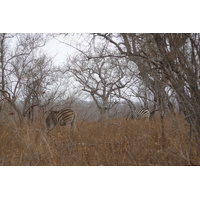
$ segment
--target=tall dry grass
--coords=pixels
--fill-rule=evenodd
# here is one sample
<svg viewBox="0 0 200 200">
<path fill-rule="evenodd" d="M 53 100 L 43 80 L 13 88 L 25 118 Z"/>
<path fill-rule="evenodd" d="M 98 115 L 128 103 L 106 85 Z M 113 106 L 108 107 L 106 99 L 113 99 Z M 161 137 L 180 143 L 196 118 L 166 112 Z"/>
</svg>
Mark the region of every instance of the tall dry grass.
<svg viewBox="0 0 200 200">
<path fill-rule="evenodd" d="M 22 124 L 12 121 L 0 125 L 0 165 L 9 166 L 7 165 L 22 166 L 45 166 L 49 165 L 64 166 L 97 166 L 101 165 L 108 166 L 129 166 L 182 165 L 200 165 L 199 150 L 195 137 L 189 135 L 189 127 L 181 116 L 168 116 L 164 121 L 164 128 L 165 140 L 161 137 L 162 128 L 161 123 L 159 118 L 155 118 L 148 122 L 142 120 L 138 121 L 126 121 L 123 119 L 115 119 L 98 122 L 77 122 L 78 130 L 71 135 L 70 130 L 65 127 L 57 127 L 51 131 L 49 136 L 45 134 L 45 126 L 41 120 L 31 125 L 27 123 Z"/>
</svg>

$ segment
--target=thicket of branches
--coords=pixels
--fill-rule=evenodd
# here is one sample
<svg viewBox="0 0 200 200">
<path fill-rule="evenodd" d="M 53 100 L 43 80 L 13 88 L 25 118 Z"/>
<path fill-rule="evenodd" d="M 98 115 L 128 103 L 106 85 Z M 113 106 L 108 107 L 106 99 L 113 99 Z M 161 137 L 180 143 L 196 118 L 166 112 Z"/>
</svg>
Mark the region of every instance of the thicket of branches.
<svg viewBox="0 0 200 200">
<path fill-rule="evenodd" d="M 18 115 L 22 122 L 25 116 L 32 120 L 34 119 L 34 111 L 36 108 L 45 112 L 54 107 L 56 99 L 65 100 L 65 105 L 72 105 L 75 96 L 80 96 L 80 94 L 87 94 L 89 98 L 93 100 L 99 111 L 101 119 L 107 118 L 110 110 L 117 104 L 126 102 L 130 109 L 135 110 L 136 106 L 134 99 L 139 99 L 143 107 L 147 107 L 152 111 L 159 110 L 162 123 L 166 114 L 177 112 L 183 113 L 185 118 L 190 125 L 190 131 L 188 134 L 196 136 L 200 145 L 200 34 L 195 33 L 181 34 L 112 34 L 105 33 L 103 34 L 87 34 L 73 35 L 74 41 L 66 42 L 69 35 L 65 34 L 53 35 L 54 38 L 59 38 L 64 43 L 72 47 L 77 50 L 74 54 L 67 58 L 67 62 L 59 67 L 55 66 L 52 59 L 44 52 L 43 48 L 47 41 L 50 35 L 38 34 L 0 34 L 0 84 L 1 106 L 2 108 L 6 101 Z M 75 93 L 72 92 L 68 95 L 69 83 L 75 83 L 76 80 L 77 84 L 72 84 L 76 89 Z M 164 128 L 162 128 L 162 136 L 165 137 Z"/>
<path fill-rule="evenodd" d="M 153 102 L 153 109 L 159 108 L 161 119 L 163 119 L 166 113 L 178 111 L 183 113 L 191 128 L 191 133 L 195 133 L 200 140 L 200 60 L 200 34 L 190 33 L 192 34 L 145 34 L 106 34 L 93 34 L 88 40 L 88 46 L 89 50 L 86 51 L 79 49 L 79 52 L 84 54 L 86 60 L 90 60 L 99 58 L 104 59 L 110 58 L 125 59 L 134 63 L 130 69 L 134 72 L 137 67 L 137 73 L 135 75 L 143 84 L 143 94 L 137 92 L 136 96 L 140 96 L 144 101 L 144 106 L 148 106 L 148 102 Z M 102 46 L 102 50 L 97 52 L 96 50 L 99 46 L 100 43 Z M 134 90 L 135 85 L 134 81 L 130 88 Z M 125 98 L 127 94 L 122 97 Z"/>
</svg>

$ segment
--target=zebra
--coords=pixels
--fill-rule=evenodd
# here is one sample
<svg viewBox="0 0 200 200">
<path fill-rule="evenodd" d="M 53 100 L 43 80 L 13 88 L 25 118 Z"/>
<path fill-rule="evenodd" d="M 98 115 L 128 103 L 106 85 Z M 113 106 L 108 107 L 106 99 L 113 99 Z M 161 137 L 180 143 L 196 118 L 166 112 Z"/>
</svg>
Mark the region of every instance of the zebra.
<svg viewBox="0 0 200 200">
<path fill-rule="evenodd" d="M 65 109 L 57 111 L 51 111 L 48 115 L 46 119 L 46 123 L 47 129 L 51 129 L 50 130 L 48 133 L 55 127 L 58 126 L 65 126 L 71 125 L 71 129 L 72 127 L 73 131 L 76 130 L 76 124 L 77 114 L 75 110 L 71 109 L 67 108 L 69 109 Z"/>
<path fill-rule="evenodd" d="M 135 111 L 131 111 L 128 115 L 126 119 L 128 120 L 135 119 L 145 119 L 149 121 L 150 117 L 150 111 L 147 109 L 140 109 L 140 110 L 133 112 Z"/>
<path fill-rule="evenodd" d="M 150 118 L 150 111 L 147 109 L 140 109 L 142 110 L 138 110 L 137 113 L 137 119 L 145 119 L 149 120 Z"/>
</svg>

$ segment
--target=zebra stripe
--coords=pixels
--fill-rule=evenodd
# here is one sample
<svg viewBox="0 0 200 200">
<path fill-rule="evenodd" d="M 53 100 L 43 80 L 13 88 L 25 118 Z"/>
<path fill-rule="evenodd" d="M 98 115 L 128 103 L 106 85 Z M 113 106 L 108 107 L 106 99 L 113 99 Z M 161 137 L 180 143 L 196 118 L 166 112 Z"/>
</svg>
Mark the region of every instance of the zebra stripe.
<svg viewBox="0 0 200 200">
<path fill-rule="evenodd" d="M 140 109 L 140 110 L 133 112 L 135 111 L 131 111 L 128 115 L 126 119 L 128 120 L 139 119 L 148 119 L 149 121 L 150 115 L 150 111 L 147 109 Z"/>
<path fill-rule="evenodd" d="M 46 124 L 48 129 L 59 125 L 59 126 L 63 126 L 67 125 L 65 126 L 71 125 L 71 129 L 72 127 L 74 131 L 76 128 L 76 124 L 75 126 L 77 115 L 76 111 L 72 109 L 63 109 L 65 110 L 55 111 L 51 111 L 47 117 L 46 120 Z"/>
<path fill-rule="evenodd" d="M 147 109 L 140 109 L 142 110 L 138 110 L 137 113 L 137 119 L 148 119 L 149 121 L 150 115 L 150 111 Z"/>
</svg>

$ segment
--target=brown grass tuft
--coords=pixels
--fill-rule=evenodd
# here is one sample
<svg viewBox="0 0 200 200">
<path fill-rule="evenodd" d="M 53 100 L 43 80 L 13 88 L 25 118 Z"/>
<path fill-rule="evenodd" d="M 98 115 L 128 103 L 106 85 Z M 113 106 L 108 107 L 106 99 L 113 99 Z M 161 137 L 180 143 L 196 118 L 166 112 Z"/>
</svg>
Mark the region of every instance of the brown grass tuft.
<svg viewBox="0 0 200 200">
<path fill-rule="evenodd" d="M 71 135 L 70 130 L 65 127 L 56 127 L 50 134 L 50 136 L 46 135 L 44 125 L 40 123 L 35 123 L 31 125 L 27 124 L 20 125 L 16 123 L 12 122 L 0 126 L 0 165 L 6 166 L 11 165 L 20 166 L 29 165 L 33 166 L 37 165 L 42 166 L 46 165 L 67 166 L 83 166 L 88 165 L 97 166 L 101 165 L 110 166 L 119 166 L 164 165 L 200 165 L 199 151 L 195 137 L 189 135 L 189 127 L 181 116 L 168 116 L 164 122 L 164 129 L 165 139 L 163 140 L 161 133 L 162 126 L 159 118 L 155 118 L 148 122 L 142 120 L 138 121 L 128 121 L 116 119 L 99 122 L 77 122 L 78 130 Z"/>
</svg>

